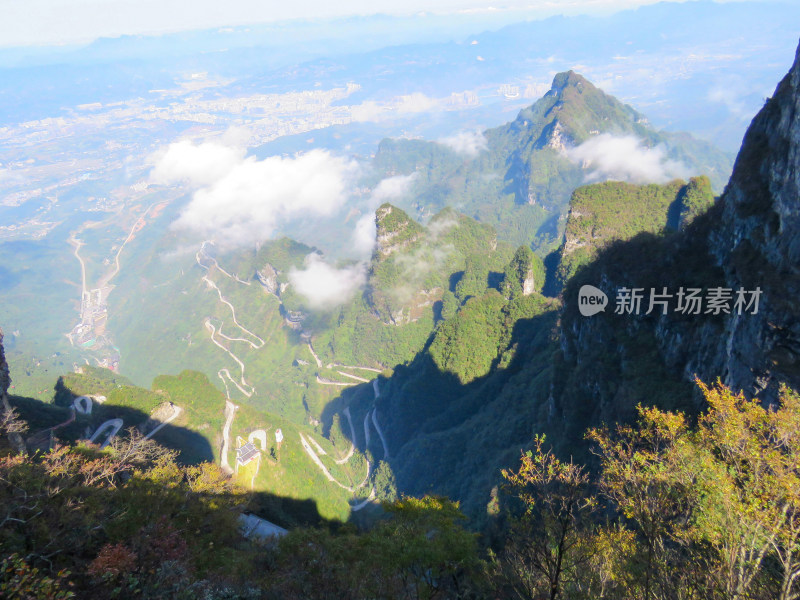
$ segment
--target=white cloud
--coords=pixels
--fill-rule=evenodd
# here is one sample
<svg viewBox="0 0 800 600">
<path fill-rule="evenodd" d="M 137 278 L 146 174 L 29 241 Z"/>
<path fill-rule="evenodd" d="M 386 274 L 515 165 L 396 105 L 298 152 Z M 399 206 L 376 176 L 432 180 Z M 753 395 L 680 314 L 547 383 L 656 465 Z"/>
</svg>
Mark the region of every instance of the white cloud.
<svg viewBox="0 0 800 600">
<path fill-rule="evenodd" d="M 348 197 L 349 190 L 358 173 L 358 165 L 353 161 L 335 156 L 324 150 L 314 150 L 294 158 L 270 157 L 260 161 L 252 157 L 241 160 L 208 185 L 198 190 L 188 205 L 173 224 L 173 229 L 190 231 L 215 240 L 221 247 L 232 247 L 256 243 L 269 238 L 278 227 L 293 219 L 301 219 L 329 217 L 344 205 Z M 183 164 L 175 164 L 175 172 L 189 171 Z"/>
<path fill-rule="evenodd" d="M 428 224 L 428 231 L 432 241 L 437 242 L 439 237 L 458 225 L 456 218 L 446 218 L 444 219 L 439 219 Z"/>
<path fill-rule="evenodd" d="M 665 149 L 661 146 L 650 148 L 646 147 L 641 140 L 632 135 L 616 136 L 609 134 L 601 134 L 566 152 L 568 159 L 591 171 L 587 175 L 587 181 L 621 180 L 636 183 L 665 183 L 676 178 L 684 178 L 688 176 L 688 169 L 683 163 L 667 158 Z"/>
<path fill-rule="evenodd" d="M 362 103 L 351 107 L 351 118 L 355 121 L 363 122 L 366 121 L 378 121 L 390 114 L 390 107 L 380 105 L 376 102 L 372 101 L 366 101 Z"/>
<path fill-rule="evenodd" d="M 722 104 L 737 120 L 749 122 L 759 107 L 752 105 L 752 101 L 748 103 L 748 96 L 752 94 L 752 89 L 747 84 L 741 76 L 729 77 L 726 81 L 719 82 L 710 88 L 707 94 L 707 99 L 709 102 Z M 761 97 L 769 96 L 769 92 L 767 94 Z"/>
<path fill-rule="evenodd" d="M 360 256 L 370 256 L 375 246 L 376 238 L 376 226 L 374 214 L 369 213 L 362 216 L 357 222 L 352 238 L 352 243 L 354 251 Z"/>
<path fill-rule="evenodd" d="M 457 153 L 473 158 L 477 156 L 480 152 L 488 149 L 488 142 L 482 132 L 478 131 L 464 131 L 444 138 L 440 138 L 437 142 L 451 149 Z"/>
<path fill-rule="evenodd" d="M 456 250 L 452 244 L 432 245 L 436 243 L 438 236 L 442 231 L 438 230 L 427 245 L 422 246 L 413 252 L 396 255 L 395 261 L 400 270 L 400 275 L 398 279 L 401 283 L 392 289 L 391 293 L 395 300 L 401 303 L 409 301 L 422 287 L 428 274 L 433 271 L 440 270 L 448 258 Z"/>
<path fill-rule="evenodd" d="M 158 184 L 170 184 L 182 182 L 194 186 L 206 185 L 216 182 L 242 162 L 245 155 L 245 150 L 227 146 L 213 142 L 206 142 L 198 145 L 186 140 L 171 144 L 166 148 L 156 153 L 152 158 L 155 162 L 155 166 L 150 175 L 151 182 Z"/>
<path fill-rule="evenodd" d="M 399 114 L 404 115 L 436 111 L 443 107 L 443 100 L 430 97 L 422 93 L 416 93 L 396 97 L 386 103 L 379 103 L 370 100 L 350 107 L 351 117 L 354 121 L 378 121 Z"/>
<path fill-rule="evenodd" d="M 352 236 L 352 248 L 357 257 L 369 257 L 374 249 L 376 236 L 376 228 L 374 210 L 383 203 L 401 198 L 409 192 L 412 184 L 417 179 L 417 172 L 407 175 L 398 175 L 382 179 L 371 192 L 365 206 L 366 213 L 357 220 Z"/>
<path fill-rule="evenodd" d="M 402 197 L 409 192 L 412 184 L 416 179 L 418 175 L 415 171 L 414 173 L 407 175 L 399 175 L 386 178 L 380 181 L 371 193 L 370 200 L 374 208 L 385 202 Z"/>
<path fill-rule="evenodd" d="M 306 298 L 311 308 L 318 309 L 328 309 L 345 303 L 360 289 L 366 284 L 367 274 L 367 268 L 366 263 L 359 263 L 355 265 L 338 269 L 328 264 L 317 254 L 311 254 L 306 257 L 304 270 L 299 270 L 294 268 L 289 271 L 289 280 L 297 292 Z"/>
<path fill-rule="evenodd" d="M 429 97 L 422 93 L 417 92 L 409 95 L 400 96 L 397 111 L 403 114 L 409 114 L 432 111 L 438 108 L 439 102 L 434 98 Z"/>
</svg>

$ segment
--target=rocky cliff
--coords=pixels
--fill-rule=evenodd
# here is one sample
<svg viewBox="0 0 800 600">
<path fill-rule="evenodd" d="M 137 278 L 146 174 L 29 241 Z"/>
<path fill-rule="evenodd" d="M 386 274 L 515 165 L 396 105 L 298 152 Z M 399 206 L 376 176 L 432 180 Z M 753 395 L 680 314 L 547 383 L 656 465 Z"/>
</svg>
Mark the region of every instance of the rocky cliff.
<svg viewBox="0 0 800 600">
<path fill-rule="evenodd" d="M 12 410 L 7 393 L 11 383 L 8 365 L 5 358 L 3 343 L 3 332 L 0 328 L 0 412 L 6 413 Z M 18 432 L 12 431 L 7 434 L 12 446 L 18 453 L 26 453 L 26 447 L 22 437 Z"/>
<path fill-rule="evenodd" d="M 577 273 L 565 288 L 560 338 L 561 352 L 550 401 L 550 418 L 578 431 L 587 424 L 630 419 L 638 402 L 653 403 L 670 408 L 697 410 L 700 406 L 691 382 L 695 376 L 707 382 L 720 378 L 727 385 L 770 403 L 776 401 L 780 384 L 800 388 L 800 219 L 800 53 L 792 68 L 752 123 L 746 135 L 729 184 L 716 205 L 678 232 L 665 236 L 645 233 L 611 245 L 598 253 L 596 260 Z M 605 312 L 587 317 L 579 314 L 579 289 L 588 283 L 606 292 L 610 302 Z M 677 311 L 680 289 L 698 288 L 705 301 L 700 311 Z M 620 294 L 635 287 L 643 290 L 642 304 L 636 311 L 614 314 Z M 718 289 L 730 296 L 725 309 L 715 311 L 707 300 Z M 671 295 L 667 309 L 648 303 L 652 290 L 659 293 L 665 290 Z M 745 291 L 748 304 L 758 297 L 758 303 L 735 307 L 738 290 Z"/>
<path fill-rule="evenodd" d="M 0 395 L 5 400 L 8 389 L 10 385 L 10 378 L 8 365 L 5 358 L 3 343 L 3 333 L 1 328 L 0 331 Z"/>
<path fill-rule="evenodd" d="M 758 314 L 750 318 L 727 317 L 725 325 L 725 338 L 719 348 L 724 367 L 723 377 L 731 386 L 773 399 L 780 383 L 784 382 L 795 388 L 800 386 L 800 221 L 800 48 L 793 67 L 749 127 L 722 202 L 721 224 L 711 233 L 710 250 L 717 263 L 724 271 L 728 287 L 762 288 L 763 294 Z"/>
</svg>

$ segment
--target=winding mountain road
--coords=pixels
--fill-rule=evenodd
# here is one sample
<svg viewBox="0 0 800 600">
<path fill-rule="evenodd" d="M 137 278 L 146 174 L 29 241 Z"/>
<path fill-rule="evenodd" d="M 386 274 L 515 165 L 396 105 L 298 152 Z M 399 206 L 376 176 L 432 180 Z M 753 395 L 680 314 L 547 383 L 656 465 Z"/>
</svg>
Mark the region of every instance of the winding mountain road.
<svg viewBox="0 0 800 600">
<path fill-rule="evenodd" d="M 322 368 L 322 362 L 316 353 L 311 345 L 310 341 L 307 345 L 309 349 L 310 352 L 315 360 L 316 363 L 318 368 Z"/>
<path fill-rule="evenodd" d="M 378 409 L 374 408 L 372 410 L 372 421 L 378 434 L 382 444 L 384 452 L 384 459 L 389 459 L 389 452 L 387 442 L 382 430 L 378 422 L 376 414 Z"/>
<path fill-rule="evenodd" d="M 351 374 L 345 372 L 338 369 L 337 373 L 344 376 L 358 381 L 364 383 L 369 383 L 370 380 Z"/>
<path fill-rule="evenodd" d="M 239 408 L 228 399 L 227 398 L 224 413 L 226 418 L 222 433 L 223 440 L 220 455 L 220 467 L 229 475 L 233 473 L 233 470 L 230 466 L 228 459 L 228 455 L 230 447 L 230 431 L 235 414 L 235 411 Z"/>
<path fill-rule="evenodd" d="M 351 446 L 346 455 L 340 459 L 334 461 L 338 464 L 343 464 L 350 460 L 354 452 L 355 446 L 355 431 L 354 427 L 350 413 L 349 407 L 346 407 L 343 412 L 348 421 L 351 433 Z"/>
<path fill-rule="evenodd" d="M 306 438 L 302 433 L 298 433 L 303 447 L 306 452 L 312 460 L 322 472 L 329 481 L 350 492 L 354 492 L 354 489 L 341 483 L 333 477 L 327 468 L 312 448 Z"/>
<path fill-rule="evenodd" d="M 231 377 L 230 372 L 225 368 L 221 369 L 217 372 L 221 378 L 224 373 L 232 384 L 238 388 L 243 394 L 249 398 L 254 394 L 255 389 L 246 382 L 245 377 L 245 365 L 241 360 L 226 347 L 215 339 L 216 329 L 210 319 L 206 319 L 204 323 L 205 327 L 210 333 L 211 341 L 225 352 L 239 365 L 241 374 L 240 379 L 241 383 L 237 382 Z M 244 389 L 249 387 L 249 390 Z"/>
<path fill-rule="evenodd" d="M 205 252 L 206 245 L 214 245 L 213 241 L 207 240 L 201 244 L 201 248 L 196 255 L 196 259 L 199 265 L 209 271 L 209 268 L 201 263 L 199 255 L 202 253 L 204 257 L 213 262 L 216 269 L 229 278 L 243 285 L 250 286 L 252 282 L 245 281 L 239 278 L 238 275 L 232 275 L 220 266 L 216 259 Z"/>
<path fill-rule="evenodd" d="M 264 340 L 242 325 L 237 320 L 234 306 L 223 296 L 218 286 L 210 279 L 206 275 L 202 279 L 208 286 L 216 291 L 221 302 L 229 307 L 234 324 L 238 327 L 245 333 L 251 336 L 259 342 L 257 343 L 247 340 L 241 340 L 246 341 L 256 350 L 264 346 Z"/>
<path fill-rule="evenodd" d="M 348 387 L 358 385 L 357 383 L 343 382 L 339 382 L 321 378 L 317 373 L 316 378 L 317 383 L 323 385 L 327 385 L 343 387 Z"/>
<path fill-rule="evenodd" d="M 312 438 L 307 438 L 302 433 L 298 433 L 303 447 L 306 452 L 312 460 L 322 472 L 329 481 L 354 494 L 356 490 L 364 487 L 368 482 L 371 471 L 371 464 L 367 459 L 367 474 L 363 481 L 358 485 L 354 487 L 345 485 L 335 479 L 314 450 L 308 440 Z"/>
<path fill-rule="evenodd" d="M 355 505 L 351 506 L 351 511 L 356 512 L 361 510 L 364 508 L 374 500 L 376 496 L 375 490 L 376 489 L 372 488 L 370 494 L 366 499 L 359 503 Z"/>
<path fill-rule="evenodd" d="M 182 410 L 178 405 L 172 404 L 173 412 L 166 420 L 162 422 L 157 426 L 149 433 L 145 435 L 145 439 L 148 439 L 152 437 L 181 414 Z"/>
<path fill-rule="evenodd" d="M 368 449 L 370 444 L 369 418 L 371 413 L 372 408 L 366 412 L 363 424 L 364 428 L 365 440 L 365 449 Z"/>
<path fill-rule="evenodd" d="M 102 444 L 100 444 L 100 448 L 102 449 L 108 446 L 112 440 L 123 426 L 123 420 L 120 418 L 116 418 L 108 420 L 101 424 L 89 439 L 90 443 L 95 443 L 102 433 L 108 430 L 106 437 Z"/>
</svg>

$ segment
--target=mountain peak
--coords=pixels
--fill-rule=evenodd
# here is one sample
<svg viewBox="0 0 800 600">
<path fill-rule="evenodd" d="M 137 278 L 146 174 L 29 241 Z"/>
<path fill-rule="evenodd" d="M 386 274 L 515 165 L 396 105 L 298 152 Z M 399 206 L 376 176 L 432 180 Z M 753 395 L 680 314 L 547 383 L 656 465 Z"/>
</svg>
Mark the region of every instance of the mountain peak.
<svg viewBox="0 0 800 600">
<path fill-rule="evenodd" d="M 378 208 L 376 212 L 377 244 L 378 255 L 385 257 L 414 243 L 424 234 L 420 225 L 414 221 L 402 210 L 386 202 Z"/>
<path fill-rule="evenodd" d="M 566 72 L 562 72 L 555 75 L 551 88 L 551 91 L 562 92 L 566 87 L 585 88 L 593 90 L 596 89 L 594 85 L 581 75 L 571 70 Z"/>
</svg>

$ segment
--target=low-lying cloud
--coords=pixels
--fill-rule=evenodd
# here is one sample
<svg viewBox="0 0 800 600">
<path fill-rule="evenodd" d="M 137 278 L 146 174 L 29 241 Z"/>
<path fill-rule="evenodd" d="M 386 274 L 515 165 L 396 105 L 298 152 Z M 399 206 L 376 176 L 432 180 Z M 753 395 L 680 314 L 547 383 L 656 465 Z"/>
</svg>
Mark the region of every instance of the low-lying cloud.
<svg viewBox="0 0 800 600">
<path fill-rule="evenodd" d="M 270 157 L 263 160 L 244 156 L 242 152 L 214 143 L 206 143 L 196 146 L 186 142 L 179 142 L 167 148 L 156 164 L 150 179 L 165 182 L 182 181 L 199 187 L 188 204 L 173 225 L 174 229 L 192 232 L 215 241 L 219 246 L 228 248 L 254 244 L 270 238 L 277 228 L 293 219 L 323 218 L 331 216 L 344 205 L 359 171 L 357 163 L 322 150 L 314 150 L 294 158 Z"/>
<path fill-rule="evenodd" d="M 196 145 L 189 141 L 181 141 L 171 144 L 154 155 L 155 166 L 150 175 L 150 182 L 157 184 L 165 184 L 184 183 L 194 186 L 209 185 L 217 181 L 243 162 L 246 153 L 243 149 L 227 146 L 212 142 L 207 142 Z"/>
<path fill-rule="evenodd" d="M 325 262 L 323 258 L 317 254 L 309 254 L 305 260 L 305 268 L 301 270 L 292 267 L 289 273 L 289 279 L 295 290 L 305 298 L 312 309 L 330 309 L 345 303 L 360 289 L 366 284 L 367 276 L 367 265 L 363 262 L 343 268 L 337 268 Z"/>
<path fill-rule="evenodd" d="M 688 176 L 689 170 L 683 163 L 667 157 L 665 148 L 658 146 L 651 148 L 644 145 L 643 141 L 633 135 L 615 136 L 608 134 L 600 134 L 573 148 L 566 151 L 567 157 L 589 171 L 587 181 L 621 180 L 636 183 L 665 183 L 676 178 L 684 178 Z"/>
<path fill-rule="evenodd" d="M 351 118 L 355 121 L 378 121 L 398 115 L 405 115 L 436 111 L 442 109 L 442 101 L 418 92 L 412 94 L 397 97 L 386 103 L 380 103 L 369 100 L 357 105 L 351 106 Z"/>
<path fill-rule="evenodd" d="M 413 183 L 419 175 L 415 172 L 408 175 L 399 175 L 386 178 L 380 181 L 373 190 L 370 197 L 373 209 L 385 202 L 399 198 L 407 194 L 410 190 Z"/>
<path fill-rule="evenodd" d="M 360 217 L 356 224 L 352 237 L 352 243 L 354 252 L 359 256 L 365 257 L 370 256 L 375 246 L 376 240 L 376 229 L 375 216 L 371 213 L 367 213 Z"/>
<path fill-rule="evenodd" d="M 413 183 L 418 176 L 416 172 L 408 175 L 398 175 L 382 179 L 375 187 L 370 194 L 365 208 L 366 212 L 358 219 L 351 238 L 353 251 L 358 257 L 367 258 L 371 255 L 375 245 L 376 239 L 375 209 L 383 203 L 393 201 L 406 195 L 410 192 Z"/>
<path fill-rule="evenodd" d="M 488 142 L 482 131 L 463 131 L 450 136 L 438 139 L 437 143 L 445 146 L 462 155 L 472 158 L 476 157 L 481 152 L 488 149 Z"/>
</svg>

